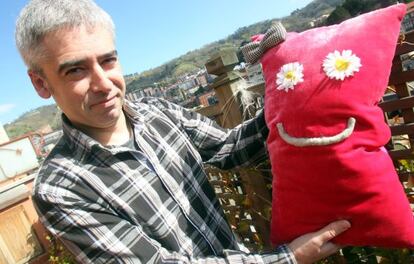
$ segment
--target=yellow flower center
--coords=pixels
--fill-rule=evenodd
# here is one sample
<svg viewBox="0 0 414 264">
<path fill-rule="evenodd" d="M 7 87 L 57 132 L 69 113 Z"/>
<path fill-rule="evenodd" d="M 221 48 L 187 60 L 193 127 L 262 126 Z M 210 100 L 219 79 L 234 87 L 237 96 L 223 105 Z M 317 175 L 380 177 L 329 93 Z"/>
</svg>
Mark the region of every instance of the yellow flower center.
<svg viewBox="0 0 414 264">
<path fill-rule="evenodd" d="M 296 76 L 295 77 L 295 72 L 291 71 L 289 71 L 285 74 L 285 78 L 290 80 L 294 80 Z"/>
<path fill-rule="evenodd" d="M 339 71 L 345 71 L 349 66 L 350 62 L 348 60 L 341 58 L 340 58 L 335 61 L 335 68 Z"/>
</svg>

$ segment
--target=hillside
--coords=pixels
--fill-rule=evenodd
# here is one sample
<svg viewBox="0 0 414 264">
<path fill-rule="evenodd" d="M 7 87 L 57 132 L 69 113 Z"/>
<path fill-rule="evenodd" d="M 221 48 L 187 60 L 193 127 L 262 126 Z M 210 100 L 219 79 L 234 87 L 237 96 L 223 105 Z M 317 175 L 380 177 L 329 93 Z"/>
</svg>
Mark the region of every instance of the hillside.
<svg viewBox="0 0 414 264">
<path fill-rule="evenodd" d="M 50 104 L 52 105 L 43 106 L 35 109 L 24 114 L 10 124 L 6 124 L 4 127 L 7 133 L 10 138 L 14 138 L 32 131 L 35 131 L 43 127 L 48 125 L 54 130 L 60 127 L 60 111 L 55 104 Z"/>
<path fill-rule="evenodd" d="M 311 22 L 316 21 L 322 23 L 323 16 L 331 13 L 338 5 L 343 3 L 345 0 L 315 0 L 302 9 L 298 9 L 292 12 L 289 16 L 281 18 L 277 18 L 260 22 L 244 27 L 239 28 L 237 31 L 225 38 L 206 45 L 201 48 L 189 52 L 157 67 L 143 72 L 128 76 L 130 81 L 127 87 L 128 92 L 137 90 L 151 86 L 156 82 L 162 84 L 174 82 L 178 76 L 188 72 L 195 71 L 202 68 L 211 55 L 221 49 L 230 47 L 239 48 L 242 43 L 249 40 L 252 35 L 265 32 L 274 21 L 281 21 L 288 31 L 302 31 L 311 27 Z M 314 26 L 320 25 L 317 22 Z"/>
</svg>

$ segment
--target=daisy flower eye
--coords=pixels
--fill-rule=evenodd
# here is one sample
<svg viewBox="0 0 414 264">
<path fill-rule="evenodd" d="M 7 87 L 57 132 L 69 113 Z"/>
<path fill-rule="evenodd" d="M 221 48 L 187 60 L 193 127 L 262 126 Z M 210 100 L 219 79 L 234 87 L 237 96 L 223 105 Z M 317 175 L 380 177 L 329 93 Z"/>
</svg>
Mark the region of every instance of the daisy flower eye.
<svg viewBox="0 0 414 264">
<path fill-rule="evenodd" d="M 323 62 L 323 69 L 326 74 L 330 79 L 343 80 L 347 77 L 353 76 L 355 72 L 358 72 L 361 66 L 361 59 L 354 54 L 353 55 L 351 50 L 343 50 L 341 54 L 338 50 L 333 51 L 335 52 L 329 53 Z"/>
<path fill-rule="evenodd" d="M 289 89 L 293 90 L 295 85 L 304 81 L 303 78 L 303 65 L 297 62 L 293 62 L 295 63 L 289 63 L 282 66 L 280 70 L 277 74 L 276 84 L 278 85 L 277 88 L 279 90 L 283 90 L 287 93 Z"/>
</svg>

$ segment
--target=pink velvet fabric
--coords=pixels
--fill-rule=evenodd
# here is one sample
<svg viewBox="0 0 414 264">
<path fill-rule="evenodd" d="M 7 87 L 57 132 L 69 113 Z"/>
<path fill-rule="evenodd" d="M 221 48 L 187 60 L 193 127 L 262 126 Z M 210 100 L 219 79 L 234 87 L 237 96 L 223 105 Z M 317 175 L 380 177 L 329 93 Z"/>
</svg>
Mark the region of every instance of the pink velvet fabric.
<svg viewBox="0 0 414 264">
<path fill-rule="evenodd" d="M 390 129 L 384 121 L 383 112 L 377 105 L 384 92 L 387 85 L 401 22 L 406 10 L 405 5 L 399 4 L 387 8 L 368 13 L 346 21 L 338 25 L 313 29 L 300 33 L 289 33 L 285 41 L 267 51 L 261 59 L 266 84 L 265 105 L 266 122 L 270 130 L 268 144 L 273 176 L 273 204 L 271 228 L 271 239 L 273 243 L 278 244 L 289 242 L 301 235 L 315 231 L 335 220 L 348 219 L 353 227 L 333 241 L 344 245 L 396 247 L 414 247 L 414 218 L 407 199 L 389 156 L 383 147 L 390 140 Z M 326 56 L 335 51 L 350 50 L 361 59 L 362 67 L 353 76 L 340 80 L 329 79 L 323 70 L 322 63 Z M 286 143 L 280 136 L 275 124 L 282 123 L 287 133 L 295 137 L 311 137 L 332 136 L 344 130 L 350 117 L 356 118 L 355 129 L 351 135 L 341 142 L 332 145 L 297 147 Z M 303 65 L 304 82 L 297 84 L 292 91 L 277 90 L 276 75 L 283 65 L 292 62 L 298 62 Z"/>
</svg>

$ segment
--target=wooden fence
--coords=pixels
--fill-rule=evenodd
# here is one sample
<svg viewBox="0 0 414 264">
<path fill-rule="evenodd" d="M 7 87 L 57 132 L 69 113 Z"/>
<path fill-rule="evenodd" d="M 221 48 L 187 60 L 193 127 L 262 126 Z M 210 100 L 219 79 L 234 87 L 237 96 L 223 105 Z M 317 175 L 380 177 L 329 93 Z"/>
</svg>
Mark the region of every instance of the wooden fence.
<svg viewBox="0 0 414 264">
<path fill-rule="evenodd" d="M 401 168 L 401 161 L 410 161 L 404 164 L 410 165 L 414 157 L 413 151 L 414 133 L 414 98 L 413 94 L 414 84 L 414 32 L 410 33 L 401 35 L 396 51 L 389 81 L 389 86 L 383 101 L 379 105 L 385 113 L 386 120 L 390 127 L 392 135 L 392 139 L 387 146 L 390 156 L 394 161 L 402 181 L 409 181 L 412 185 L 412 178 L 409 167 Z"/>
</svg>

